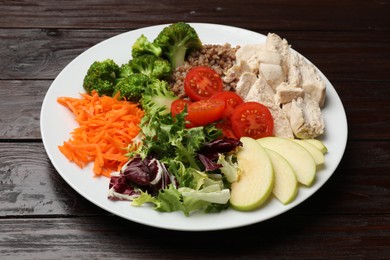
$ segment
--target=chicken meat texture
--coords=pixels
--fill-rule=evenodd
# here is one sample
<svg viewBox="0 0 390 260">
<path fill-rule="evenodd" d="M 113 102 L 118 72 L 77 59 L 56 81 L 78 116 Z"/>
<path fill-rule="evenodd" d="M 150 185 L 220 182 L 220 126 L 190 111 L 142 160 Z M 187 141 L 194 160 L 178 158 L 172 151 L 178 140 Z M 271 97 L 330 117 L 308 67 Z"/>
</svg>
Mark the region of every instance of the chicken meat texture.
<svg viewBox="0 0 390 260">
<path fill-rule="evenodd" d="M 256 101 L 268 107 L 274 119 L 274 136 L 289 138 L 299 138 L 304 139 L 315 138 L 323 134 L 325 126 L 321 110 L 325 103 L 326 89 L 326 84 L 319 71 L 301 55 L 291 49 L 287 41 L 273 33 L 269 33 L 264 44 L 253 44 L 243 46 L 236 51 L 236 64 L 231 68 L 227 72 L 223 79 L 226 82 L 237 81 L 236 88 L 236 92 L 246 101 Z"/>
</svg>

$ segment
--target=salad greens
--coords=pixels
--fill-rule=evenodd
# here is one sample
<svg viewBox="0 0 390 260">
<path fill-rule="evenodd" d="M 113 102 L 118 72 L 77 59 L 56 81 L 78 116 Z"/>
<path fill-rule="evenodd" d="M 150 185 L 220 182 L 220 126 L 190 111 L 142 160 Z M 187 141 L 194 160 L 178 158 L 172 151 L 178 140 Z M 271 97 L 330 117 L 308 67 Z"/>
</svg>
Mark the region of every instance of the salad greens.
<svg viewBox="0 0 390 260">
<path fill-rule="evenodd" d="M 239 173 L 237 165 L 232 158 L 232 154 L 227 156 L 228 160 L 219 154 L 233 151 L 240 145 L 239 141 L 232 139 L 222 139 L 220 131 L 213 125 L 202 127 L 186 128 L 185 111 L 173 117 L 161 100 L 166 99 L 170 100 L 174 97 L 166 84 L 160 82 L 144 94 L 141 101 L 145 114 L 141 124 L 141 134 L 131 146 L 129 150 L 137 149 L 128 154 L 131 159 L 122 169 L 119 175 L 112 176 L 109 197 L 115 199 L 127 199 L 132 201 L 132 205 L 139 206 L 148 203 L 154 204 L 156 210 L 167 212 L 182 210 L 186 216 L 194 211 L 201 210 L 208 212 L 215 212 L 227 208 L 230 195 L 228 179 L 235 179 L 231 177 L 227 178 L 223 173 L 228 172 L 232 175 Z M 219 165 L 211 171 L 206 171 L 208 164 Z M 206 157 L 207 163 L 199 157 Z"/>
</svg>

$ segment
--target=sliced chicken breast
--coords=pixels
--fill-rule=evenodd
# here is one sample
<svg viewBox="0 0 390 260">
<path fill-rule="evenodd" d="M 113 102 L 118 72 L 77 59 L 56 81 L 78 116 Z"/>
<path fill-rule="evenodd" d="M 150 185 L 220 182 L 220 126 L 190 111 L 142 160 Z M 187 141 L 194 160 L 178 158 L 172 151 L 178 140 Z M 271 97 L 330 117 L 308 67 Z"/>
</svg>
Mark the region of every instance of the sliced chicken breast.
<svg viewBox="0 0 390 260">
<path fill-rule="evenodd" d="M 257 79 L 257 75 L 251 72 L 244 72 L 240 77 L 239 81 L 237 82 L 236 89 L 236 93 L 242 97 L 244 99 L 247 95 L 249 91 L 254 84 Z"/>
<path fill-rule="evenodd" d="M 308 94 L 318 103 L 320 107 L 324 107 L 326 92 L 326 86 L 325 82 L 319 72 L 315 67 L 315 66 L 308 62 L 302 57 L 300 59 L 300 69 L 302 82 L 301 80 L 301 86 L 307 94 Z"/>
<path fill-rule="evenodd" d="M 292 100 L 296 99 L 299 97 L 304 97 L 304 91 L 302 88 L 290 86 L 287 82 L 283 82 L 282 83 L 278 85 L 276 89 L 276 93 L 274 97 L 275 103 L 279 106 L 283 105 L 284 104 L 292 102 Z"/>
<path fill-rule="evenodd" d="M 325 126 L 322 113 L 320 108 L 318 102 L 313 99 L 309 94 L 305 94 L 304 98 L 300 97 L 296 100 L 283 106 L 283 109 L 288 115 L 292 131 L 297 138 L 306 139 L 315 138 L 323 134 Z"/>
<path fill-rule="evenodd" d="M 267 82 L 273 89 L 275 91 L 277 86 L 283 81 L 283 73 L 282 69 L 280 65 L 263 63 L 260 63 L 259 69 L 259 73 L 265 78 Z"/>
<path fill-rule="evenodd" d="M 258 72 L 259 62 L 259 57 L 263 51 L 264 49 L 264 45 L 260 44 L 249 44 L 243 46 L 237 50 L 236 55 L 236 60 L 239 65 L 240 61 L 245 61 L 249 66 L 251 70 L 251 72 Z"/>
</svg>

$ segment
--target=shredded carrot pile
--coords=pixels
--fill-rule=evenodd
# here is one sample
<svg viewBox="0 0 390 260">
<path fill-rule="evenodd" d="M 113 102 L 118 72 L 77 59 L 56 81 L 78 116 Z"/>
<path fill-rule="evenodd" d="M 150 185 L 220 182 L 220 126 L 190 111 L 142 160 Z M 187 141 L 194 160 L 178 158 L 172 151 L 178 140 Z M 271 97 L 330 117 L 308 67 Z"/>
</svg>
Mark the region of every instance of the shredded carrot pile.
<svg viewBox="0 0 390 260">
<path fill-rule="evenodd" d="M 71 134 L 71 138 L 59 147 L 60 151 L 71 161 L 75 163 L 82 168 L 91 162 L 94 162 L 93 172 L 97 176 L 102 175 L 110 178 L 110 172 L 117 171 L 129 160 L 125 155 L 128 151 L 126 149 L 131 142 L 133 138 L 137 136 L 140 130 L 139 125 L 144 112 L 138 108 L 136 104 L 130 102 L 119 100 L 119 93 L 113 97 L 103 96 L 101 97 L 95 92 L 91 94 L 81 94 L 82 98 L 60 97 L 57 101 L 72 111 L 79 126 Z"/>
</svg>

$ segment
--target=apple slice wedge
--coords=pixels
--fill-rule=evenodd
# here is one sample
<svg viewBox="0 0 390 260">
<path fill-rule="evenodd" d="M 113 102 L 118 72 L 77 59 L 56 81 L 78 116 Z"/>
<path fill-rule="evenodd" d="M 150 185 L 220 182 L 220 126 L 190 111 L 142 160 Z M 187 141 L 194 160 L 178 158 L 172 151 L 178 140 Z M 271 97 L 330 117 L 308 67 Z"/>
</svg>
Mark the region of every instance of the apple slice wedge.
<svg viewBox="0 0 390 260">
<path fill-rule="evenodd" d="M 261 206 L 267 199 L 272 192 L 274 181 L 274 175 L 271 162 L 264 148 L 254 139 L 247 137 L 242 137 L 240 140 L 243 145 L 237 153 L 237 161 L 238 165 L 241 170 L 241 174 L 239 180 L 231 184 L 231 192 L 230 203 L 233 208 L 240 211 L 248 211 L 253 210 Z"/>
<path fill-rule="evenodd" d="M 286 159 L 277 153 L 269 149 L 265 148 L 266 151 L 271 161 L 273 168 L 275 177 L 273 190 L 272 192 L 277 199 L 284 204 L 287 204 L 294 200 L 298 192 L 298 183 L 296 175 L 293 169 Z"/>
<path fill-rule="evenodd" d="M 325 159 L 324 155 L 317 147 L 310 143 L 299 139 L 291 139 L 295 142 L 300 145 L 308 151 L 312 156 L 317 166 L 323 165 L 325 161 Z"/>
<path fill-rule="evenodd" d="M 313 145 L 318 149 L 324 154 L 327 153 L 328 150 L 324 143 L 322 141 L 315 139 L 303 139 L 303 141 L 307 142 Z"/>
<path fill-rule="evenodd" d="M 316 165 L 314 160 L 311 154 L 304 148 L 298 144 L 293 141 L 289 139 L 277 137 L 266 137 L 258 139 L 257 138 L 257 142 L 264 147 L 274 151 L 278 153 L 286 159 L 290 164 L 294 170 L 296 174 L 298 181 L 302 184 L 307 186 L 311 186 L 315 180 L 316 170 Z"/>
</svg>

